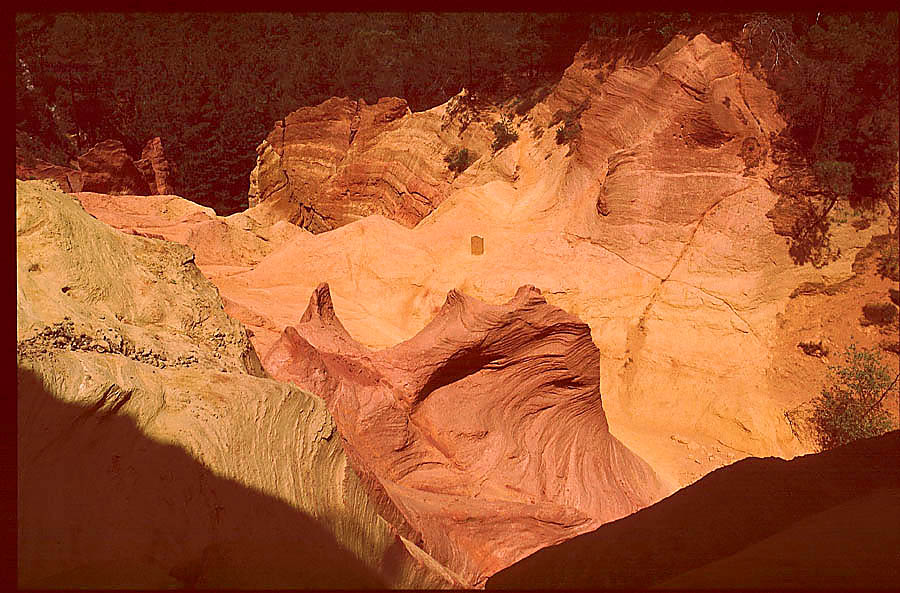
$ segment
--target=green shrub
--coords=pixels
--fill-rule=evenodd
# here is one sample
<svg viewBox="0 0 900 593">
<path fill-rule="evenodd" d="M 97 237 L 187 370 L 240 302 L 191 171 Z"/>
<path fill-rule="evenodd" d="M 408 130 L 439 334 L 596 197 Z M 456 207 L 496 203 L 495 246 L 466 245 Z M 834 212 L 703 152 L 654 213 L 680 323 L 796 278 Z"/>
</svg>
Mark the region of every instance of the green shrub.
<svg viewBox="0 0 900 593">
<path fill-rule="evenodd" d="M 890 325 L 896 321 L 897 317 L 897 307 L 891 303 L 870 303 L 863 306 L 864 325 L 874 325 L 885 326 Z"/>
<path fill-rule="evenodd" d="M 581 137 L 582 131 L 582 127 L 578 121 L 566 121 L 564 125 L 556 129 L 556 141 L 558 145 L 569 144 Z"/>
<path fill-rule="evenodd" d="M 888 278 L 895 281 L 900 281 L 900 260 L 898 260 L 898 245 L 891 241 L 883 251 L 879 260 L 878 269 L 879 273 L 884 277 Z"/>
<path fill-rule="evenodd" d="M 550 122 L 551 127 L 560 123 L 563 124 L 556 129 L 556 143 L 559 145 L 565 144 L 570 145 L 570 150 L 567 156 L 571 154 L 574 148 L 571 145 L 581 137 L 583 131 L 579 120 L 582 113 L 590 107 L 590 99 L 589 97 L 576 107 L 570 110 L 557 110 Z"/>
<path fill-rule="evenodd" d="M 518 140 L 518 134 L 512 129 L 512 125 L 510 121 L 504 118 L 504 119 L 495 123 L 492 128 L 495 135 L 495 139 L 492 143 L 492 149 L 495 153 L 501 150 Z"/>
<path fill-rule="evenodd" d="M 854 164 L 847 162 L 832 160 L 817 161 L 813 166 L 813 170 L 818 181 L 826 190 L 838 196 L 844 196 L 849 194 L 852 189 L 852 182 L 855 170 Z"/>
<path fill-rule="evenodd" d="M 454 148 L 449 154 L 444 157 L 444 161 L 448 164 L 448 169 L 453 172 L 457 173 L 461 173 L 469 167 L 477 158 L 474 153 L 465 148 Z"/>
<path fill-rule="evenodd" d="M 893 428 L 891 418 L 884 405 L 886 393 L 896 381 L 892 383 L 887 367 L 883 364 L 877 351 L 858 350 L 852 345 L 847 348 L 844 357 L 844 364 L 830 367 L 832 379 L 829 385 L 822 389 L 822 395 L 812 400 L 810 418 L 817 444 L 821 450 L 831 449 L 858 439 L 877 436 Z"/>
</svg>

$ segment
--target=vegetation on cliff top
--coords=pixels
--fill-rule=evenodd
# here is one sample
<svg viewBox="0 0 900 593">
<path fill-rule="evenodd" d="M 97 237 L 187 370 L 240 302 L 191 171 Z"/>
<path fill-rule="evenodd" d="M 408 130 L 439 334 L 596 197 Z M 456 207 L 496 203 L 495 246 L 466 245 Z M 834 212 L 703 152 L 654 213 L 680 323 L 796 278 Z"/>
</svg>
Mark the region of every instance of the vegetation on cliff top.
<svg viewBox="0 0 900 593">
<path fill-rule="evenodd" d="M 16 145 L 31 154 L 61 164 L 107 137 L 121 140 L 135 158 L 146 139 L 158 135 L 179 172 L 185 197 L 228 213 L 244 208 L 257 145 L 287 112 L 337 96 L 362 97 L 371 102 L 382 96 L 403 96 L 414 111 L 440 104 L 466 87 L 482 100 L 499 101 L 520 94 L 519 112 L 539 100 L 588 37 L 599 51 L 656 52 L 676 34 L 705 33 L 715 41 L 731 41 L 777 90 L 789 130 L 827 193 L 820 211 L 826 213 L 838 196 L 849 194 L 863 204 L 885 197 L 890 188 L 897 157 L 897 13 L 794 14 L 653 12 L 584 15 L 475 13 L 271 14 L 17 14 L 16 19 Z M 650 41 L 640 48 L 619 47 L 636 32 Z"/>
<path fill-rule="evenodd" d="M 489 100 L 500 100 L 562 73 L 586 35 L 588 22 L 583 16 L 552 14 L 430 14 L 426 13 L 318 14 L 40 14 L 16 15 L 16 124 L 18 145 L 41 158 L 62 163 L 108 137 L 121 140 L 135 158 L 148 138 L 161 136 L 168 156 L 176 165 L 186 198 L 216 208 L 220 215 L 246 208 L 249 173 L 255 163 L 257 146 L 280 118 L 299 107 L 317 104 L 333 96 L 361 97 L 372 104 L 381 96 L 402 96 L 415 111 L 441 104 L 464 87 Z"/>
</svg>

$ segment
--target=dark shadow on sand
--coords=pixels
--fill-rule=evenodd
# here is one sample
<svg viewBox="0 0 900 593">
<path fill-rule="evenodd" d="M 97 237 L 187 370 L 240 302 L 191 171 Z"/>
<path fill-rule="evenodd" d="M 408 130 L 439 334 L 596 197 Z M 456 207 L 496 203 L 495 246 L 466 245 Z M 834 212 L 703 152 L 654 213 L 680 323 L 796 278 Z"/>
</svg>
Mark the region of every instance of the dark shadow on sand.
<svg viewBox="0 0 900 593">
<path fill-rule="evenodd" d="M 900 580 L 900 562 L 896 562 L 898 534 L 900 530 L 900 506 L 889 503 L 900 499 L 900 430 L 875 438 L 859 441 L 831 451 L 786 461 L 773 458 L 750 458 L 718 470 L 649 508 L 563 543 L 539 551 L 488 579 L 487 589 L 644 589 L 661 586 L 672 580 L 679 586 L 727 589 L 755 587 L 754 583 L 767 582 L 766 588 L 823 589 L 872 588 L 895 589 Z M 730 558 L 758 543 L 752 557 L 763 560 L 749 567 Z M 839 504 L 867 519 L 856 524 L 841 520 Z M 727 566 L 744 566 L 745 573 L 704 566 L 727 559 Z M 803 541 L 800 534 L 824 534 L 815 541 Z"/>
<path fill-rule="evenodd" d="M 18 578 L 19 588 L 146 588 L 342 589 L 385 588 L 383 580 L 343 547 L 316 520 L 282 501 L 215 474 L 180 447 L 163 444 L 146 437 L 129 417 L 63 402 L 51 395 L 39 377 L 20 366 L 17 375 L 18 431 Z"/>
</svg>

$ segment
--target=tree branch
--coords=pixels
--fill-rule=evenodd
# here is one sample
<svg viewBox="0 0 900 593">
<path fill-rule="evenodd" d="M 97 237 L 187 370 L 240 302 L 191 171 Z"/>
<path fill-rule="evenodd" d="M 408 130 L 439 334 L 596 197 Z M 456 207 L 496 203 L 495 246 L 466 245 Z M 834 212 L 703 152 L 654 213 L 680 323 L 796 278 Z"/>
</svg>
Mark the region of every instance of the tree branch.
<svg viewBox="0 0 900 593">
<path fill-rule="evenodd" d="M 900 371 L 892 382 L 882 393 L 878 400 L 871 406 L 862 414 L 861 418 L 865 417 L 875 409 L 883 400 L 900 378 Z"/>
</svg>

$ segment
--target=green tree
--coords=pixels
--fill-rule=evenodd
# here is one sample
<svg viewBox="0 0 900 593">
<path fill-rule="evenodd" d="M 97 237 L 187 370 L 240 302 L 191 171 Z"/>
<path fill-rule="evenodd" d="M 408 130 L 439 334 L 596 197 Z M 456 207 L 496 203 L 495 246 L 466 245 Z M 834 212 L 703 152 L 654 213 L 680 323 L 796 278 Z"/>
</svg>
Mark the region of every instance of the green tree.
<svg viewBox="0 0 900 593">
<path fill-rule="evenodd" d="M 897 74 L 897 13 L 892 13 L 823 15 L 798 35 L 796 41 L 784 41 L 783 46 L 792 48 L 791 57 L 793 62 L 779 72 L 776 78 L 781 110 L 785 114 L 793 136 L 798 140 L 823 187 L 832 193 L 853 194 L 853 198 L 862 201 L 886 197 L 893 165 L 897 162 L 898 115 Z"/>
<path fill-rule="evenodd" d="M 501 101 L 568 66 L 587 20 L 579 15 L 474 13 L 181 14 L 63 13 L 16 16 L 16 144 L 40 157 L 62 164 L 107 137 L 121 140 L 134 158 L 148 139 L 160 135 L 185 196 L 227 214 L 244 207 L 256 147 L 272 129 L 274 123 L 300 107 L 318 104 L 333 96 L 362 97 L 371 102 L 383 96 L 402 96 L 416 112 L 443 103 L 465 86 L 484 100 Z"/>
<path fill-rule="evenodd" d="M 884 406 L 885 399 L 897 383 L 897 377 L 892 381 L 887 368 L 882 362 L 878 351 L 858 350 L 851 344 L 846 350 L 843 364 L 829 367 L 832 377 L 829 385 L 823 388 L 820 396 L 812 400 L 812 408 L 809 419 L 814 430 L 817 443 L 821 450 L 831 449 L 858 439 L 880 435 L 892 428 L 891 416 Z"/>
</svg>

